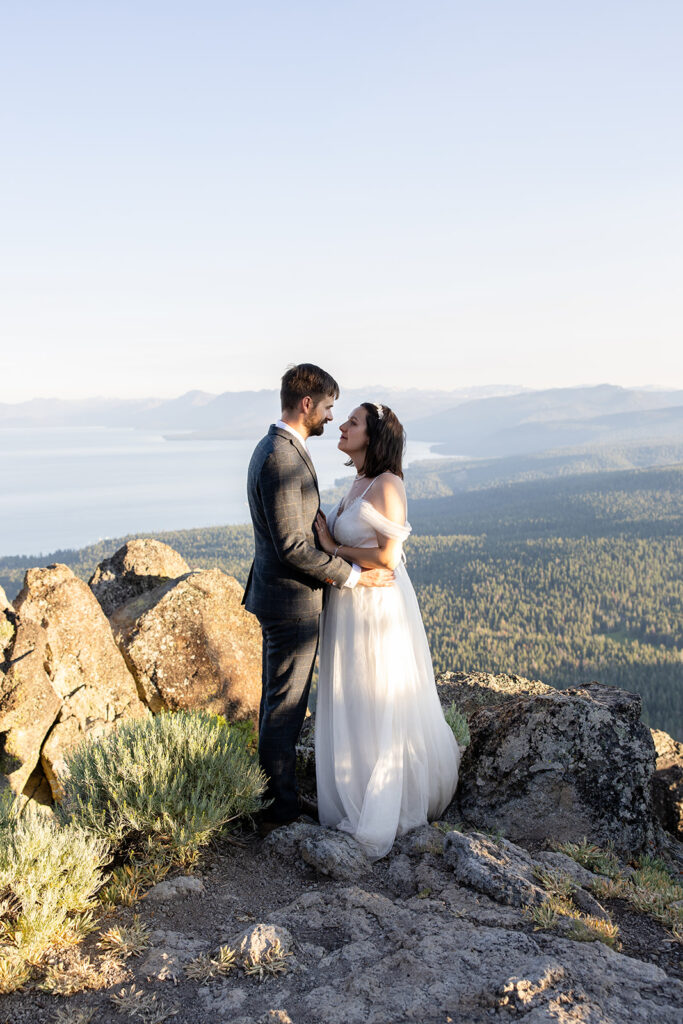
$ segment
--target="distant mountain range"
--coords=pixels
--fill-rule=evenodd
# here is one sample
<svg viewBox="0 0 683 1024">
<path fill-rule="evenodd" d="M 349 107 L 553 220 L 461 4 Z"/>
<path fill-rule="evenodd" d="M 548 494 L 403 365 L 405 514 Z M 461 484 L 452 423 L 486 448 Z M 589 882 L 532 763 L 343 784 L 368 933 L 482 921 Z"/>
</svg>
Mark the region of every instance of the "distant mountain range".
<svg viewBox="0 0 683 1024">
<path fill-rule="evenodd" d="M 410 437 L 415 440 L 440 440 L 439 453 L 489 457 L 524 454 L 586 444 L 611 444 L 649 439 L 683 439 L 683 390 L 628 389 L 611 385 L 600 385 L 588 388 L 561 388 L 520 393 L 513 395 L 475 399 L 446 410 L 438 411 L 410 423 Z"/>
<path fill-rule="evenodd" d="M 0 427 L 102 426 L 168 431 L 183 431 L 194 438 L 250 439 L 260 436 L 265 424 L 272 422 L 280 416 L 279 390 L 225 392 L 217 395 L 201 391 L 190 391 L 177 398 L 168 400 L 151 398 L 131 400 L 96 398 L 80 400 L 36 399 L 20 403 L 0 403 Z M 366 400 L 380 402 L 393 408 L 404 422 L 454 407 L 463 402 L 489 397 L 512 395 L 526 390 L 520 386 L 494 385 L 447 390 L 397 389 L 374 385 L 343 391 L 336 407 L 336 420 L 343 419 L 353 407 Z"/>
<path fill-rule="evenodd" d="M 392 389 L 376 385 L 343 391 L 336 408 L 336 422 L 340 423 L 354 406 L 367 399 L 393 407 L 406 427 L 409 438 L 438 444 L 438 454 L 454 454 L 477 458 L 498 458 L 589 445 L 612 445 L 633 442 L 683 440 L 683 390 L 627 388 L 606 384 L 597 386 L 532 390 L 514 386 L 495 385 L 451 390 Z M 129 428 L 165 432 L 168 439 L 253 439 L 280 415 L 278 391 L 274 390 L 209 393 L 194 390 L 172 400 L 150 399 L 133 400 L 99 399 L 68 401 L 38 399 L 18 404 L 0 404 L 0 427 L 91 426 Z"/>
</svg>

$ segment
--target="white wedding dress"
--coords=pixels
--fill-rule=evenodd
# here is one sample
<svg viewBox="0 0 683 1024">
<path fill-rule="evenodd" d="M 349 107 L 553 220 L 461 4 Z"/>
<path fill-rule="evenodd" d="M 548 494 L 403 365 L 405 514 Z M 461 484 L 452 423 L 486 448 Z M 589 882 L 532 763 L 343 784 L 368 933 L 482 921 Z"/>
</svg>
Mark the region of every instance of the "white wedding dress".
<svg viewBox="0 0 683 1024">
<path fill-rule="evenodd" d="M 396 836 L 437 817 L 451 801 L 456 787 L 460 754 L 455 738 L 444 717 L 437 694 L 428 644 L 415 593 L 402 560 L 396 569 L 393 587 L 330 588 L 321 620 L 319 676 L 315 736 L 318 807 L 321 824 L 350 832 L 373 860 L 389 853 Z M 386 518 L 362 495 L 339 512 L 339 503 L 327 517 L 328 526 L 337 543 L 354 547 L 378 547 L 377 533 L 403 542 L 410 533 L 410 525 L 399 526 Z"/>
</svg>

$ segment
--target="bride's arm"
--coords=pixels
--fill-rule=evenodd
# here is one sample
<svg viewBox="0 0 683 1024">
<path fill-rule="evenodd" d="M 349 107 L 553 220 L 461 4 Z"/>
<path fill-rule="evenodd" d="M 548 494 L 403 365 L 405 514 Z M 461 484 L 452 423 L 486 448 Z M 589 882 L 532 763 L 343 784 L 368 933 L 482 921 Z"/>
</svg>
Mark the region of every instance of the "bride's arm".
<svg viewBox="0 0 683 1024">
<path fill-rule="evenodd" d="M 402 542 L 376 531 L 378 546 L 370 548 L 359 548 L 336 544 L 323 520 L 319 517 L 315 524 L 321 546 L 329 555 L 335 553 L 346 561 L 357 564 L 364 568 L 396 568 L 401 558 Z M 372 488 L 372 505 L 387 519 L 399 526 L 404 526 L 406 518 L 405 491 L 401 479 L 391 474 L 387 474 L 377 479 Z"/>
</svg>

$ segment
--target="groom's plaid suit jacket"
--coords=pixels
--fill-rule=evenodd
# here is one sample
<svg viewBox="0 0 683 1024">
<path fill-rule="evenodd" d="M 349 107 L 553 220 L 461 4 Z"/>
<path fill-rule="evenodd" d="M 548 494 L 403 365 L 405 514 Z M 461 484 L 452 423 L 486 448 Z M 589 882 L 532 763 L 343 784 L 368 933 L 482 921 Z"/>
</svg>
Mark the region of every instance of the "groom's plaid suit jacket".
<svg viewBox="0 0 683 1024">
<path fill-rule="evenodd" d="M 255 554 L 244 595 L 244 606 L 262 620 L 314 617 L 322 610 L 324 585 L 344 586 L 352 567 L 341 558 L 331 556 L 318 548 L 313 524 L 319 508 L 319 495 L 315 470 L 305 447 L 288 431 L 272 425 L 268 433 L 256 446 L 249 465 L 247 486 L 249 504 L 254 533 Z"/>
</svg>

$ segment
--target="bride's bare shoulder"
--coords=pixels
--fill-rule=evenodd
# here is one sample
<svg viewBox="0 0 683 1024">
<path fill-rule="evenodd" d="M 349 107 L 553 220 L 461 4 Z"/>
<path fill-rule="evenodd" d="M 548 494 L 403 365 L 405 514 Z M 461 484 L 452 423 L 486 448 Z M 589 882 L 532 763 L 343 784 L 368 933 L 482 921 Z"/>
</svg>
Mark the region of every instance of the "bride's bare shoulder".
<svg viewBox="0 0 683 1024">
<path fill-rule="evenodd" d="M 376 478 L 372 491 L 372 502 L 378 511 L 393 521 L 402 523 L 405 519 L 406 503 L 405 487 L 402 478 L 395 474 L 387 471 Z"/>
</svg>

